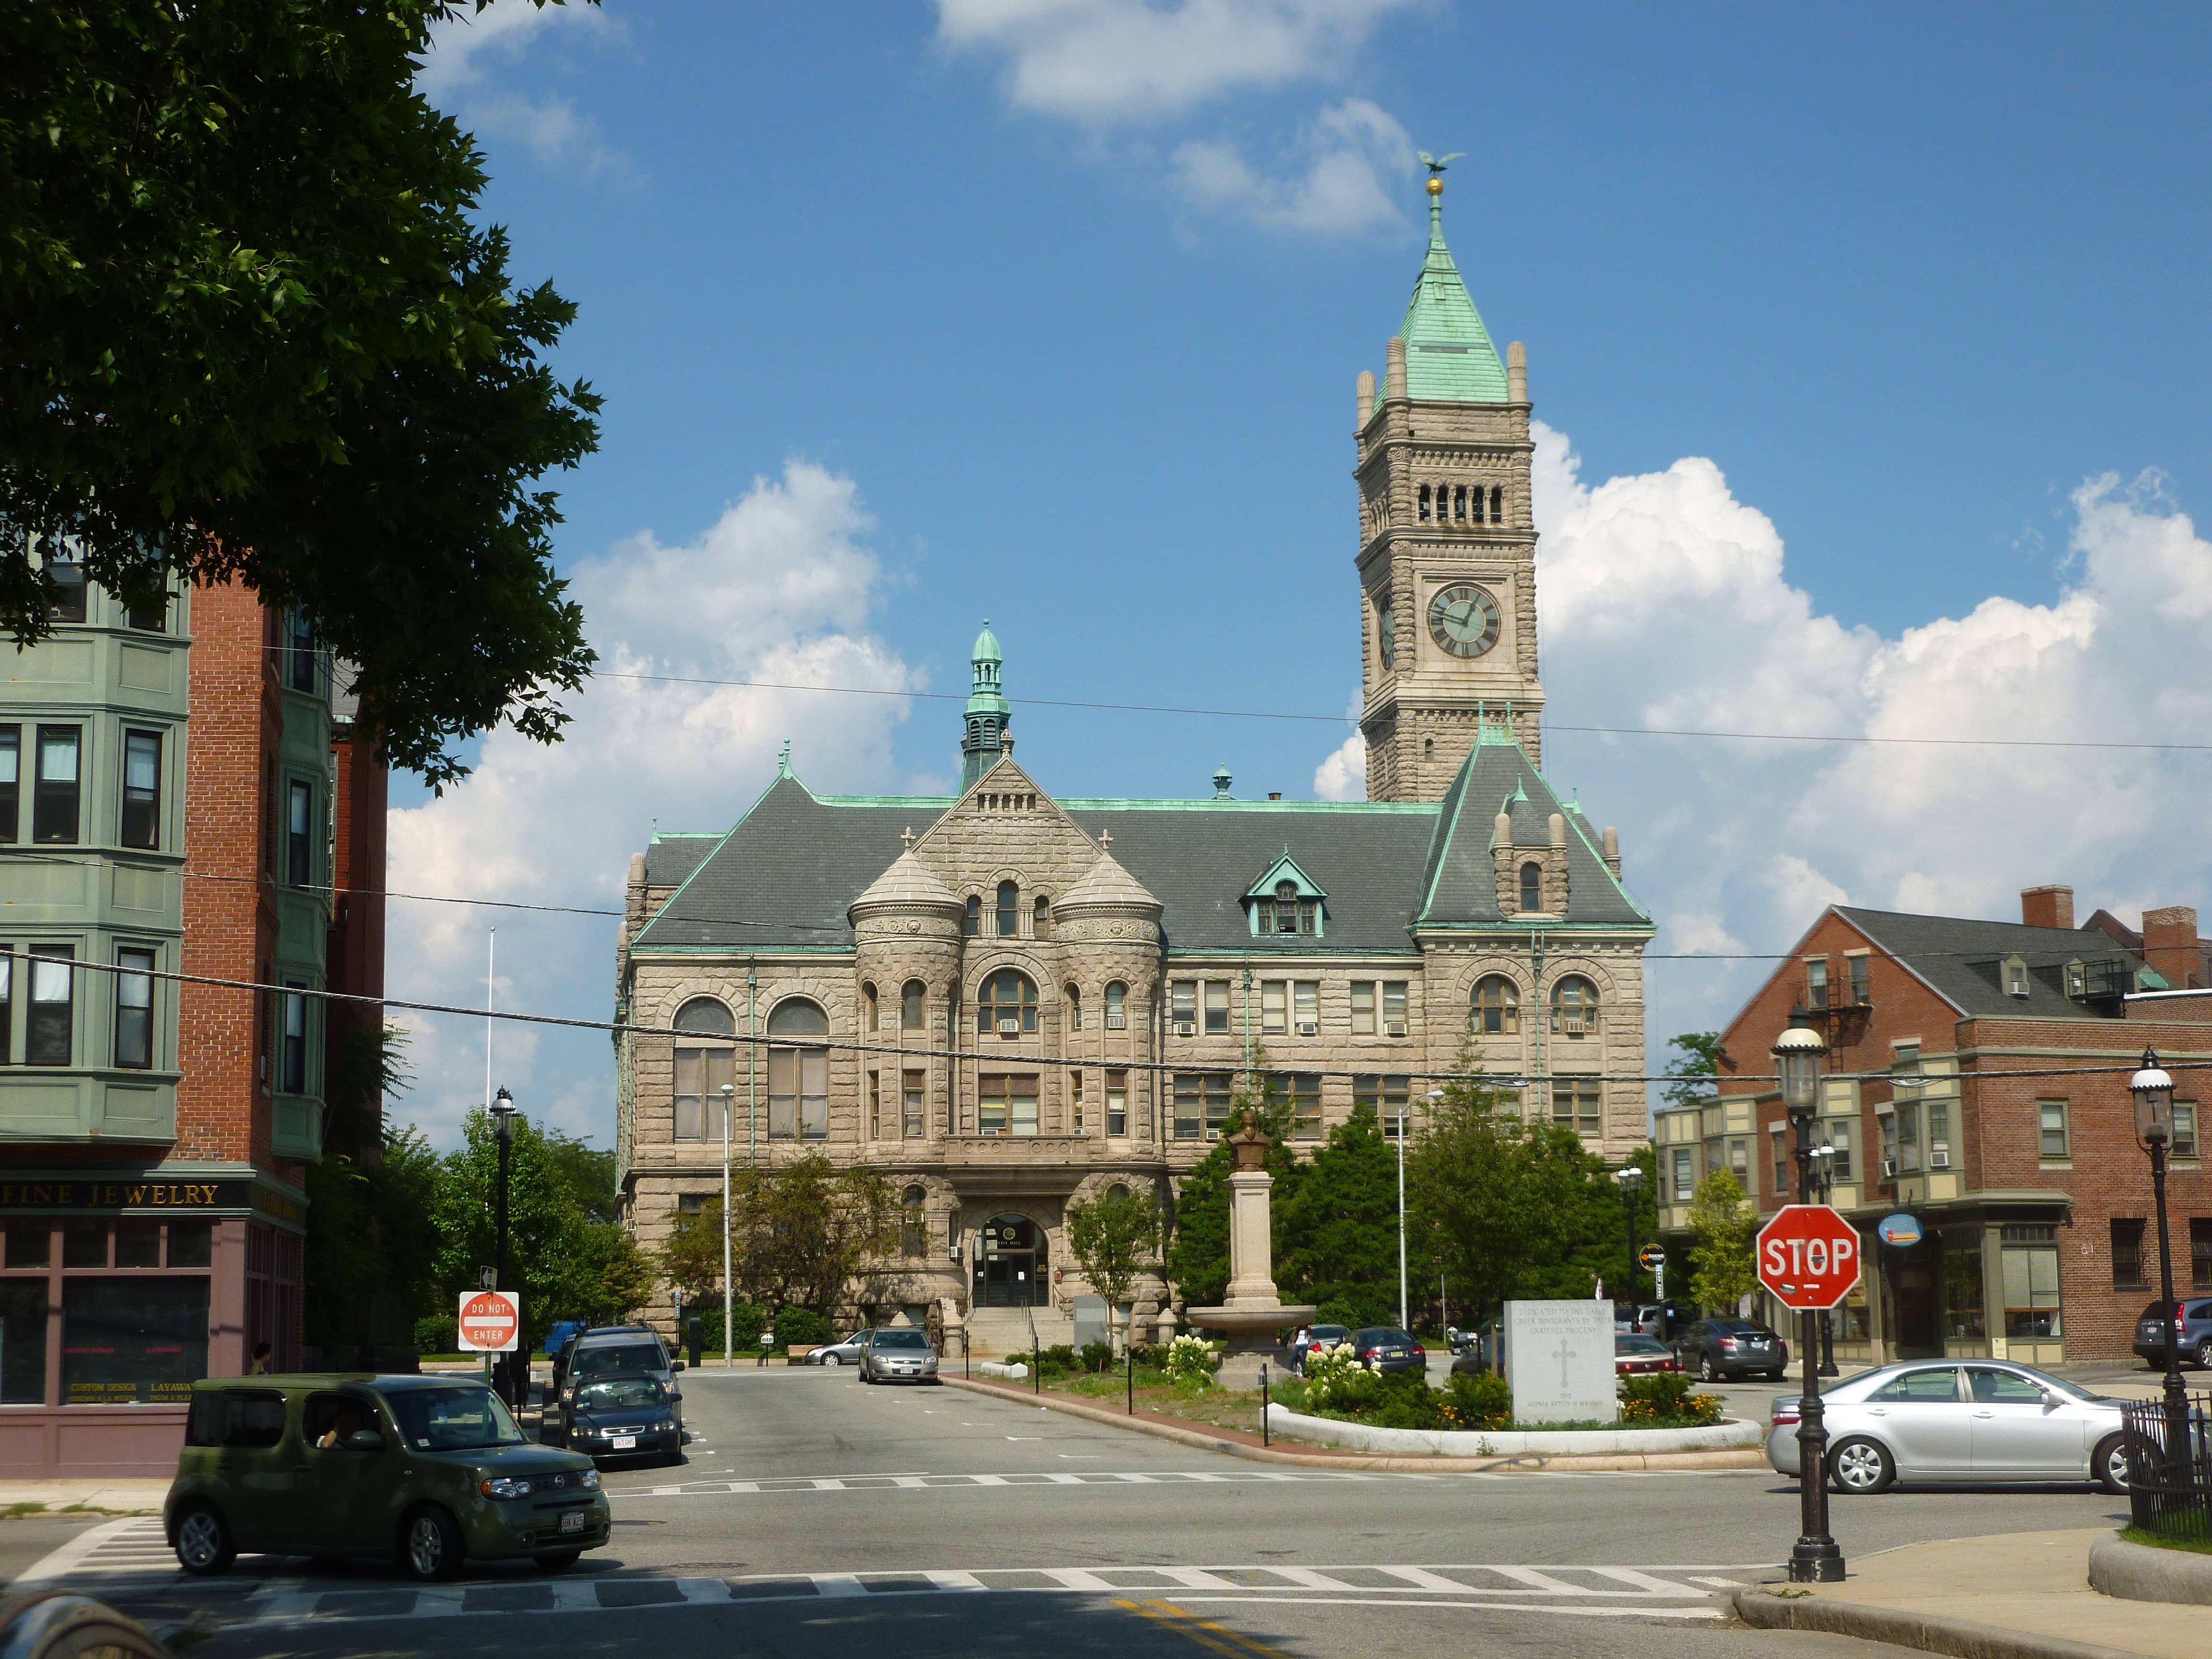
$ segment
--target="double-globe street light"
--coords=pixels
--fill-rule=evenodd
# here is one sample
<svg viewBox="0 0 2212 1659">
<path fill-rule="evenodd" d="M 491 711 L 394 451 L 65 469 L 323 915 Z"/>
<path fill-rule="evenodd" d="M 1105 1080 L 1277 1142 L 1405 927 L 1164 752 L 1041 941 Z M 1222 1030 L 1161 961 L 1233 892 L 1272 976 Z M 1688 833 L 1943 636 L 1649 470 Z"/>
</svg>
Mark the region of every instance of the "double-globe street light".
<svg viewBox="0 0 2212 1659">
<path fill-rule="evenodd" d="M 494 1288 L 503 1292 L 510 1290 L 508 1265 L 510 1162 L 515 1119 L 520 1115 L 507 1088 L 499 1087 L 489 1106 L 497 1144 L 497 1176 L 495 1198 L 495 1259 Z M 496 1391 L 513 1406 L 517 1405 L 513 1356 L 502 1354 L 496 1364 L 500 1384 Z"/>
<path fill-rule="evenodd" d="M 2160 1274 L 2160 1318 L 2166 1322 L 2163 1401 L 2167 1459 L 2179 1466 L 2189 1457 L 2187 1398 L 2180 1372 L 2181 1322 L 2176 1308 L 2166 1194 L 2166 1164 L 2172 1136 L 2173 1079 L 2160 1065 L 2154 1048 L 2146 1046 L 2142 1067 L 2130 1078 L 2136 1138 L 2148 1153 L 2152 1172 Z"/>
<path fill-rule="evenodd" d="M 1796 1583 L 1840 1582 L 1844 1577 L 1844 1558 L 1829 1531 L 1825 1455 L 1826 1437 L 1820 1395 L 1817 1313 L 1808 1308 L 1799 1312 L 1799 1335 L 1804 1374 L 1797 1436 L 1800 1451 L 1801 1532 L 1788 1564 L 1788 1579 Z M 1828 1046 L 1819 1032 L 1795 1024 L 1783 1032 L 1771 1048 L 1786 1113 L 1796 1133 L 1795 1155 L 1798 1169 L 1800 1202 L 1815 1203 L 1815 1151 L 1812 1139 L 1821 1064 Z"/>
</svg>

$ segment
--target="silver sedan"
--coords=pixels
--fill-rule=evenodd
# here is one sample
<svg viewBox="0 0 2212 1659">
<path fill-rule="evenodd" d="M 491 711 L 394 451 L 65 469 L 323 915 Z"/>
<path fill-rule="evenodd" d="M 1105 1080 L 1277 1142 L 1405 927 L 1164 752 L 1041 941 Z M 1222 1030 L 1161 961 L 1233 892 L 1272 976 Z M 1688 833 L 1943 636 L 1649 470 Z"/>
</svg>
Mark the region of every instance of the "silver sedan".
<svg viewBox="0 0 2212 1659">
<path fill-rule="evenodd" d="M 1879 1493 L 1898 1482 L 1917 1483 L 2094 1480 L 2112 1492 L 2127 1489 L 2120 1402 L 2026 1366 L 1998 1360 L 1908 1361 L 1863 1373 L 1823 1392 L 1830 1480 L 1839 1492 Z M 1771 1467 L 1786 1476 L 1799 1474 L 1800 1398 L 1793 1395 L 1775 1400 L 1766 1451 Z"/>
<path fill-rule="evenodd" d="M 815 1347 L 804 1356 L 803 1363 L 807 1365 L 834 1367 L 859 1364 L 871 1329 L 863 1329 L 839 1341 Z"/>
</svg>

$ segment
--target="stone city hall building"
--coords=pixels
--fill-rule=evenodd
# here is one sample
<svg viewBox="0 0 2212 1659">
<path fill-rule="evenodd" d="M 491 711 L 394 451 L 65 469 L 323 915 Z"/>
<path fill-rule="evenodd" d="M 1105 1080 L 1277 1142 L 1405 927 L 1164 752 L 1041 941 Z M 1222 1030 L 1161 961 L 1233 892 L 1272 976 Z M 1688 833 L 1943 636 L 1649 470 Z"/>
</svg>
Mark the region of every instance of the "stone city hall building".
<svg viewBox="0 0 2212 1659">
<path fill-rule="evenodd" d="M 1652 924 L 1621 884 L 1618 838 L 1556 795 L 1542 776 L 1526 357 L 1516 343 L 1502 363 L 1446 248 L 1432 180 L 1431 243 L 1381 385 L 1358 377 L 1358 558 L 1370 799 L 1357 803 L 1237 799 L 1226 771 L 1197 799 L 1056 799 L 1014 761 L 1000 645 L 988 627 L 975 644 L 958 798 L 817 796 L 783 763 L 775 781 L 726 834 L 659 835 L 632 859 L 617 972 L 619 1051 L 619 1153 L 629 1224 L 648 1248 L 720 1192 L 723 1099 L 731 1100 L 734 1159 L 778 1162 L 814 1152 L 880 1169 L 899 1186 L 909 1215 L 891 1304 L 865 1311 L 960 1331 L 978 1353 L 1066 1338 L 1079 1279 L 1064 1246 L 1066 1206 L 1119 1185 L 1172 1206 L 1174 1185 L 1221 1133 L 1247 1054 L 1258 1051 L 1306 1146 L 1366 1106 L 1391 1130 L 1474 1036 L 1485 1070 L 1528 1077 L 1523 1103 L 1618 1158 L 1645 1140 L 1644 1087 L 1644 1056 L 1643 953 Z M 1163 1310 L 1156 1283 L 1136 1303 L 1140 1329 Z"/>
</svg>

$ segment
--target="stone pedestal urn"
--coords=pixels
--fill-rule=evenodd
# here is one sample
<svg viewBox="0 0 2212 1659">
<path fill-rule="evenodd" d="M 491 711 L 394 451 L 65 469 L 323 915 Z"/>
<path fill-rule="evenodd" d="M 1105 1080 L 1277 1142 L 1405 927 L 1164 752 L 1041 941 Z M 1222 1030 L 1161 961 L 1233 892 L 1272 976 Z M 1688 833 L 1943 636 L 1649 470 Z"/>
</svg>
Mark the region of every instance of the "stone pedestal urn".
<svg viewBox="0 0 2212 1659">
<path fill-rule="evenodd" d="M 1242 1129 L 1229 1138 L 1234 1164 L 1231 1177 L 1231 1276 L 1223 1306 L 1187 1308 L 1186 1317 L 1198 1329 L 1221 1334 L 1229 1340 L 1218 1376 L 1224 1387 L 1256 1389 L 1263 1363 L 1281 1370 L 1288 1358 L 1279 1336 L 1315 1318 L 1315 1306 L 1282 1304 L 1272 1276 L 1271 1177 L 1264 1165 L 1270 1140 L 1247 1111 Z"/>
</svg>

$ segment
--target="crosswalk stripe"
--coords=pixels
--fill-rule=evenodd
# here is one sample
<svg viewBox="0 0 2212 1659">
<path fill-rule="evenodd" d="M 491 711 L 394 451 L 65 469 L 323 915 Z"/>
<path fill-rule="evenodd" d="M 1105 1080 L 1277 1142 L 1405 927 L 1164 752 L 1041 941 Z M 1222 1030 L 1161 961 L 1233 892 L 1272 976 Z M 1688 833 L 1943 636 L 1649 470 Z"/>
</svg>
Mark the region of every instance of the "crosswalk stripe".
<svg viewBox="0 0 2212 1659">
<path fill-rule="evenodd" d="M 825 1597 L 847 1597 L 861 1596 L 867 1594 L 857 1575 L 850 1573 L 808 1574 L 818 1594 Z"/>
</svg>

